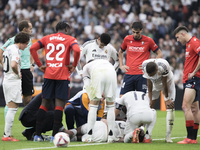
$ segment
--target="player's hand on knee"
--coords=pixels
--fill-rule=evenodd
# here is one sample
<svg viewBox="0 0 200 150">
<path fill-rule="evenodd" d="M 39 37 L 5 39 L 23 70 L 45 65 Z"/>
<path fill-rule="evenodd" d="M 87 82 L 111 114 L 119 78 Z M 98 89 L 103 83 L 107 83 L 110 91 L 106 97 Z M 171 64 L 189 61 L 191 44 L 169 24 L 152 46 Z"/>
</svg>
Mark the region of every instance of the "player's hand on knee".
<svg viewBox="0 0 200 150">
<path fill-rule="evenodd" d="M 173 109 L 174 107 L 174 101 L 173 101 L 170 99 L 165 102 L 166 104 L 166 108 L 169 109 Z"/>
</svg>

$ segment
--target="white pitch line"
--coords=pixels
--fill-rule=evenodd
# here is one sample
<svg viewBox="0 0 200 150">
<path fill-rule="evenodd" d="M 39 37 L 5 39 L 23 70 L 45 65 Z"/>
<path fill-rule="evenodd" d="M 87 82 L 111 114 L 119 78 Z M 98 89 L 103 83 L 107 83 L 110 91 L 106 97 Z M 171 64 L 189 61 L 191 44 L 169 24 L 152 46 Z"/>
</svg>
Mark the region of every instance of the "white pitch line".
<svg viewBox="0 0 200 150">
<path fill-rule="evenodd" d="M 186 136 L 182 137 L 171 137 L 171 139 L 184 138 L 186 138 Z M 165 140 L 165 138 L 162 138 L 158 139 L 153 139 L 153 141 L 160 140 Z M 200 135 L 197 135 L 197 137 L 200 137 Z"/>
<path fill-rule="evenodd" d="M 14 149 L 17 150 L 31 150 L 44 149 L 49 149 L 58 148 L 55 146 L 51 147 L 44 147 L 32 148 L 18 149 Z M 88 146 L 95 145 L 108 144 L 106 143 L 92 143 L 90 144 L 84 144 L 74 145 L 70 145 L 67 147 L 71 147 L 84 146 Z"/>
<path fill-rule="evenodd" d="M 106 143 L 92 143 L 90 144 L 84 144 L 74 145 L 70 145 L 67 147 L 71 147 L 86 146 L 99 145 L 104 144 L 108 144 Z M 54 146 L 52 147 L 44 147 L 32 148 L 18 149 L 14 149 L 17 150 L 30 150 L 45 149 L 49 149 L 58 148 Z M 186 138 L 186 136 L 182 137 L 171 137 L 171 139 Z M 165 138 L 162 138 L 158 139 L 153 139 L 153 141 L 161 140 L 165 140 Z M 196 136 L 199 137 L 200 137 L 200 135 Z"/>
</svg>

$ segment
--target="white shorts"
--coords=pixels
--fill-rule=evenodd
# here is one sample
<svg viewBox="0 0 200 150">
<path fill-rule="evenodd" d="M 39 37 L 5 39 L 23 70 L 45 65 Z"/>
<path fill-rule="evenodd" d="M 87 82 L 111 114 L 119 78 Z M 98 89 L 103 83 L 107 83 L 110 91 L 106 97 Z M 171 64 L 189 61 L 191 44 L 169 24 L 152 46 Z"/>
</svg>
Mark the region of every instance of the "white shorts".
<svg viewBox="0 0 200 150">
<path fill-rule="evenodd" d="M 171 82 L 167 82 L 168 90 L 168 97 L 173 101 L 175 101 L 176 92 L 174 80 L 169 81 Z M 162 89 L 157 90 L 159 89 L 154 89 L 153 87 L 152 94 L 152 100 L 155 100 L 159 98 L 161 91 L 162 90 L 163 90 L 163 94 L 165 95 L 164 90 Z"/>
<path fill-rule="evenodd" d="M 153 120 L 155 113 L 156 115 L 155 111 L 157 110 L 153 109 L 151 109 L 141 112 L 139 112 L 135 114 L 131 115 L 131 117 L 127 119 L 126 123 L 126 127 L 124 133 L 127 134 L 134 131 L 137 128 L 142 124 L 150 124 Z"/>
<path fill-rule="evenodd" d="M 107 126 L 104 122 L 100 121 L 96 121 L 94 126 L 93 131 L 92 138 L 93 142 L 105 142 L 107 141 L 107 137 L 108 133 Z M 87 137 L 87 131 L 88 125 L 87 123 L 83 125 L 82 125 L 81 129 L 81 133 L 85 135 L 82 136 L 82 142 L 84 142 Z"/>
<path fill-rule="evenodd" d="M 5 101 L 7 105 L 10 101 L 13 101 L 15 103 L 22 103 L 21 84 L 21 80 L 9 81 L 4 80 L 3 83 L 3 90 L 5 98 Z"/>
<path fill-rule="evenodd" d="M 88 95 L 91 101 L 92 100 L 98 100 L 102 98 L 102 93 L 104 92 L 106 100 L 109 102 L 114 102 L 115 100 L 117 85 L 117 80 L 116 73 L 113 69 L 113 67 L 111 70 L 107 69 L 104 69 L 102 66 L 102 70 L 98 68 L 98 70 L 93 71 L 91 75 L 91 84 L 88 90 L 87 88 L 86 88 Z"/>
</svg>

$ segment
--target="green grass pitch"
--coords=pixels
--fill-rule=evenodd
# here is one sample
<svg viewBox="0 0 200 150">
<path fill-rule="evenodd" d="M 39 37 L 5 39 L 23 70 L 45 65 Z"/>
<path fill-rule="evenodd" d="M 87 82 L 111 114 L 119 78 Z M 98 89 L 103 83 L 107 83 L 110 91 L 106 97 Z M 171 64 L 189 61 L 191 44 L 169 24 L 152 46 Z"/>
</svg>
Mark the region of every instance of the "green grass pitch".
<svg viewBox="0 0 200 150">
<path fill-rule="evenodd" d="M 179 145 L 177 142 L 183 139 L 186 135 L 185 122 L 184 115 L 182 111 L 176 111 L 175 114 L 175 118 L 174 127 L 172 133 L 172 138 L 174 142 L 175 143 L 165 143 L 164 138 L 165 140 L 166 128 L 166 112 L 161 111 L 157 110 L 157 120 L 152 135 L 153 141 L 151 144 L 141 143 L 137 144 L 129 143 L 113 143 L 109 144 L 105 143 L 96 143 L 88 144 L 80 142 L 71 142 L 67 148 L 58 148 L 54 147 L 53 143 L 45 142 L 39 142 L 27 141 L 25 137 L 20 133 L 25 129 L 18 120 L 19 115 L 22 109 L 23 108 L 19 108 L 17 112 L 12 130 L 12 135 L 16 138 L 20 140 L 19 142 L 4 142 L 0 140 L 0 150 L 28 150 L 49 149 L 56 149 L 83 150 L 138 150 L 186 150 L 190 149 L 195 150 L 200 149 L 200 140 L 198 137 L 198 144 Z M 0 106 L 0 130 L 2 135 L 1 138 L 3 136 L 4 128 L 4 108 Z M 48 132 L 47 135 L 51 135 L 51 132 Z M 65 125 L 65 121 L 63 118 L 63 122 Z"/>
</svg>

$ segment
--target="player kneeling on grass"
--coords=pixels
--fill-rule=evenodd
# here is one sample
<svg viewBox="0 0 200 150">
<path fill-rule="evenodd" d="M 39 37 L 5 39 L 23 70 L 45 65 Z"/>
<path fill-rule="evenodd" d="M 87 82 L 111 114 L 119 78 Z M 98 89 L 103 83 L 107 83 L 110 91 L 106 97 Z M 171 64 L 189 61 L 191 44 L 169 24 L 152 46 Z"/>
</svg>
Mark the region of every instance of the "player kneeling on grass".
<svg viewBox="0 0 200 150">
<path fill-rule="evenodd" d="M 24 127 L 28 127 L 21 133 L 28 139 L 26 140 L 32 140 L 32 142 L 36 131 L 35 126 L 36 128 L 36 121 L 37 111 L 39 110 L 42 100 L 42 93 L 40 93 L 32 99 L 30 103 L 27 104 L 21 112 L 19 119 Z M 55 104 L 55 99 L 52 100 L 47 112 L 46 111 L 45 117 L 43 121 L 41 133 L 45 133 L 48 131 L 49 131 L 53 130 L 54 118 L 55 112 L 54 114 Z M 68 130 L 65 129 L 62 123 L 59 126 L 59 132 L 64 132 L 68 134 L 70 138 L 71 138 L 73 134 L 73 129 L 72 131 Z M 48 140 L 50 140 L 49 137 L 50 136 L 41 135 L 41 137 L 43 141 Z"/>
<path fill-rule="evenodd" d="M 7 47 L 3 54 L 4 61 L 3 62 L 3 70 L 5 73 L 3 84 L 3 90 L 5 98 L 6 104 L 8 107 L 8 111 L 5 118 L 5 123 L 4 136 L 2 137 L 2 141 L 19 141 L 11 136 L 11 130 L 13 123 L 15 115 L 19 106 L 19 103 L 22 103 L 21 90 L 21 76 L 20 72 L 21 58 L 21 54 L 20 50 L 24 50 L 27 46 L 30 38 L 29 34 L 21 32 L 16 35 L 15 40 L 15 44 L 11 45 L 12 46 Z"/>
<path fill-rule="evenodd" d="M 126 127 L 124 133 L 124 143 L 128 143 L 132 142 L 135 143 L 139 143 L 139 137 L 140 131 L 139 126 L 143 124 L 146 125 L 146 132 L 145 136 L 143 140 L 143 143 L 151 143 L 152 141 L 151 134 L 155 124 L 157 114 L 155 109 L 151 109 L 149 103 L 149 99 L 147 95 L 143 92 L 136 91 L 132 91 L 125 94 L 120 98 L 116 100 L 115 116 L 117 116 L 123 106 L 126 106 L 127 110 L 127 116 Z"/>
<path fill-rule="evenodd" d="M 174 108 L 175 94 L 176 94 L 175 85 L 173 77 L 173 74 L 170 68 L 169 64 L 166 60 L 162 59 L 158 58 L 160 59 L 150 59 L 143 62 L 142 66 L 144 75 L 142 76 L 145 78 L 147 78 L 148 96 L 149 96 L 151 108 L 154 108 L 158 98 L 159 98 L 162 89 L 164 94 L 165 99 L 165 103 L 167 111 L 166 121 L 167 127 L 167 131 L 165 141 L 169 143 L 170 143 L 174 142 L 171 139 L 171 133 L 173 126 L 175 116 L 174 112 L 175 112 Z"/>
</svg>

